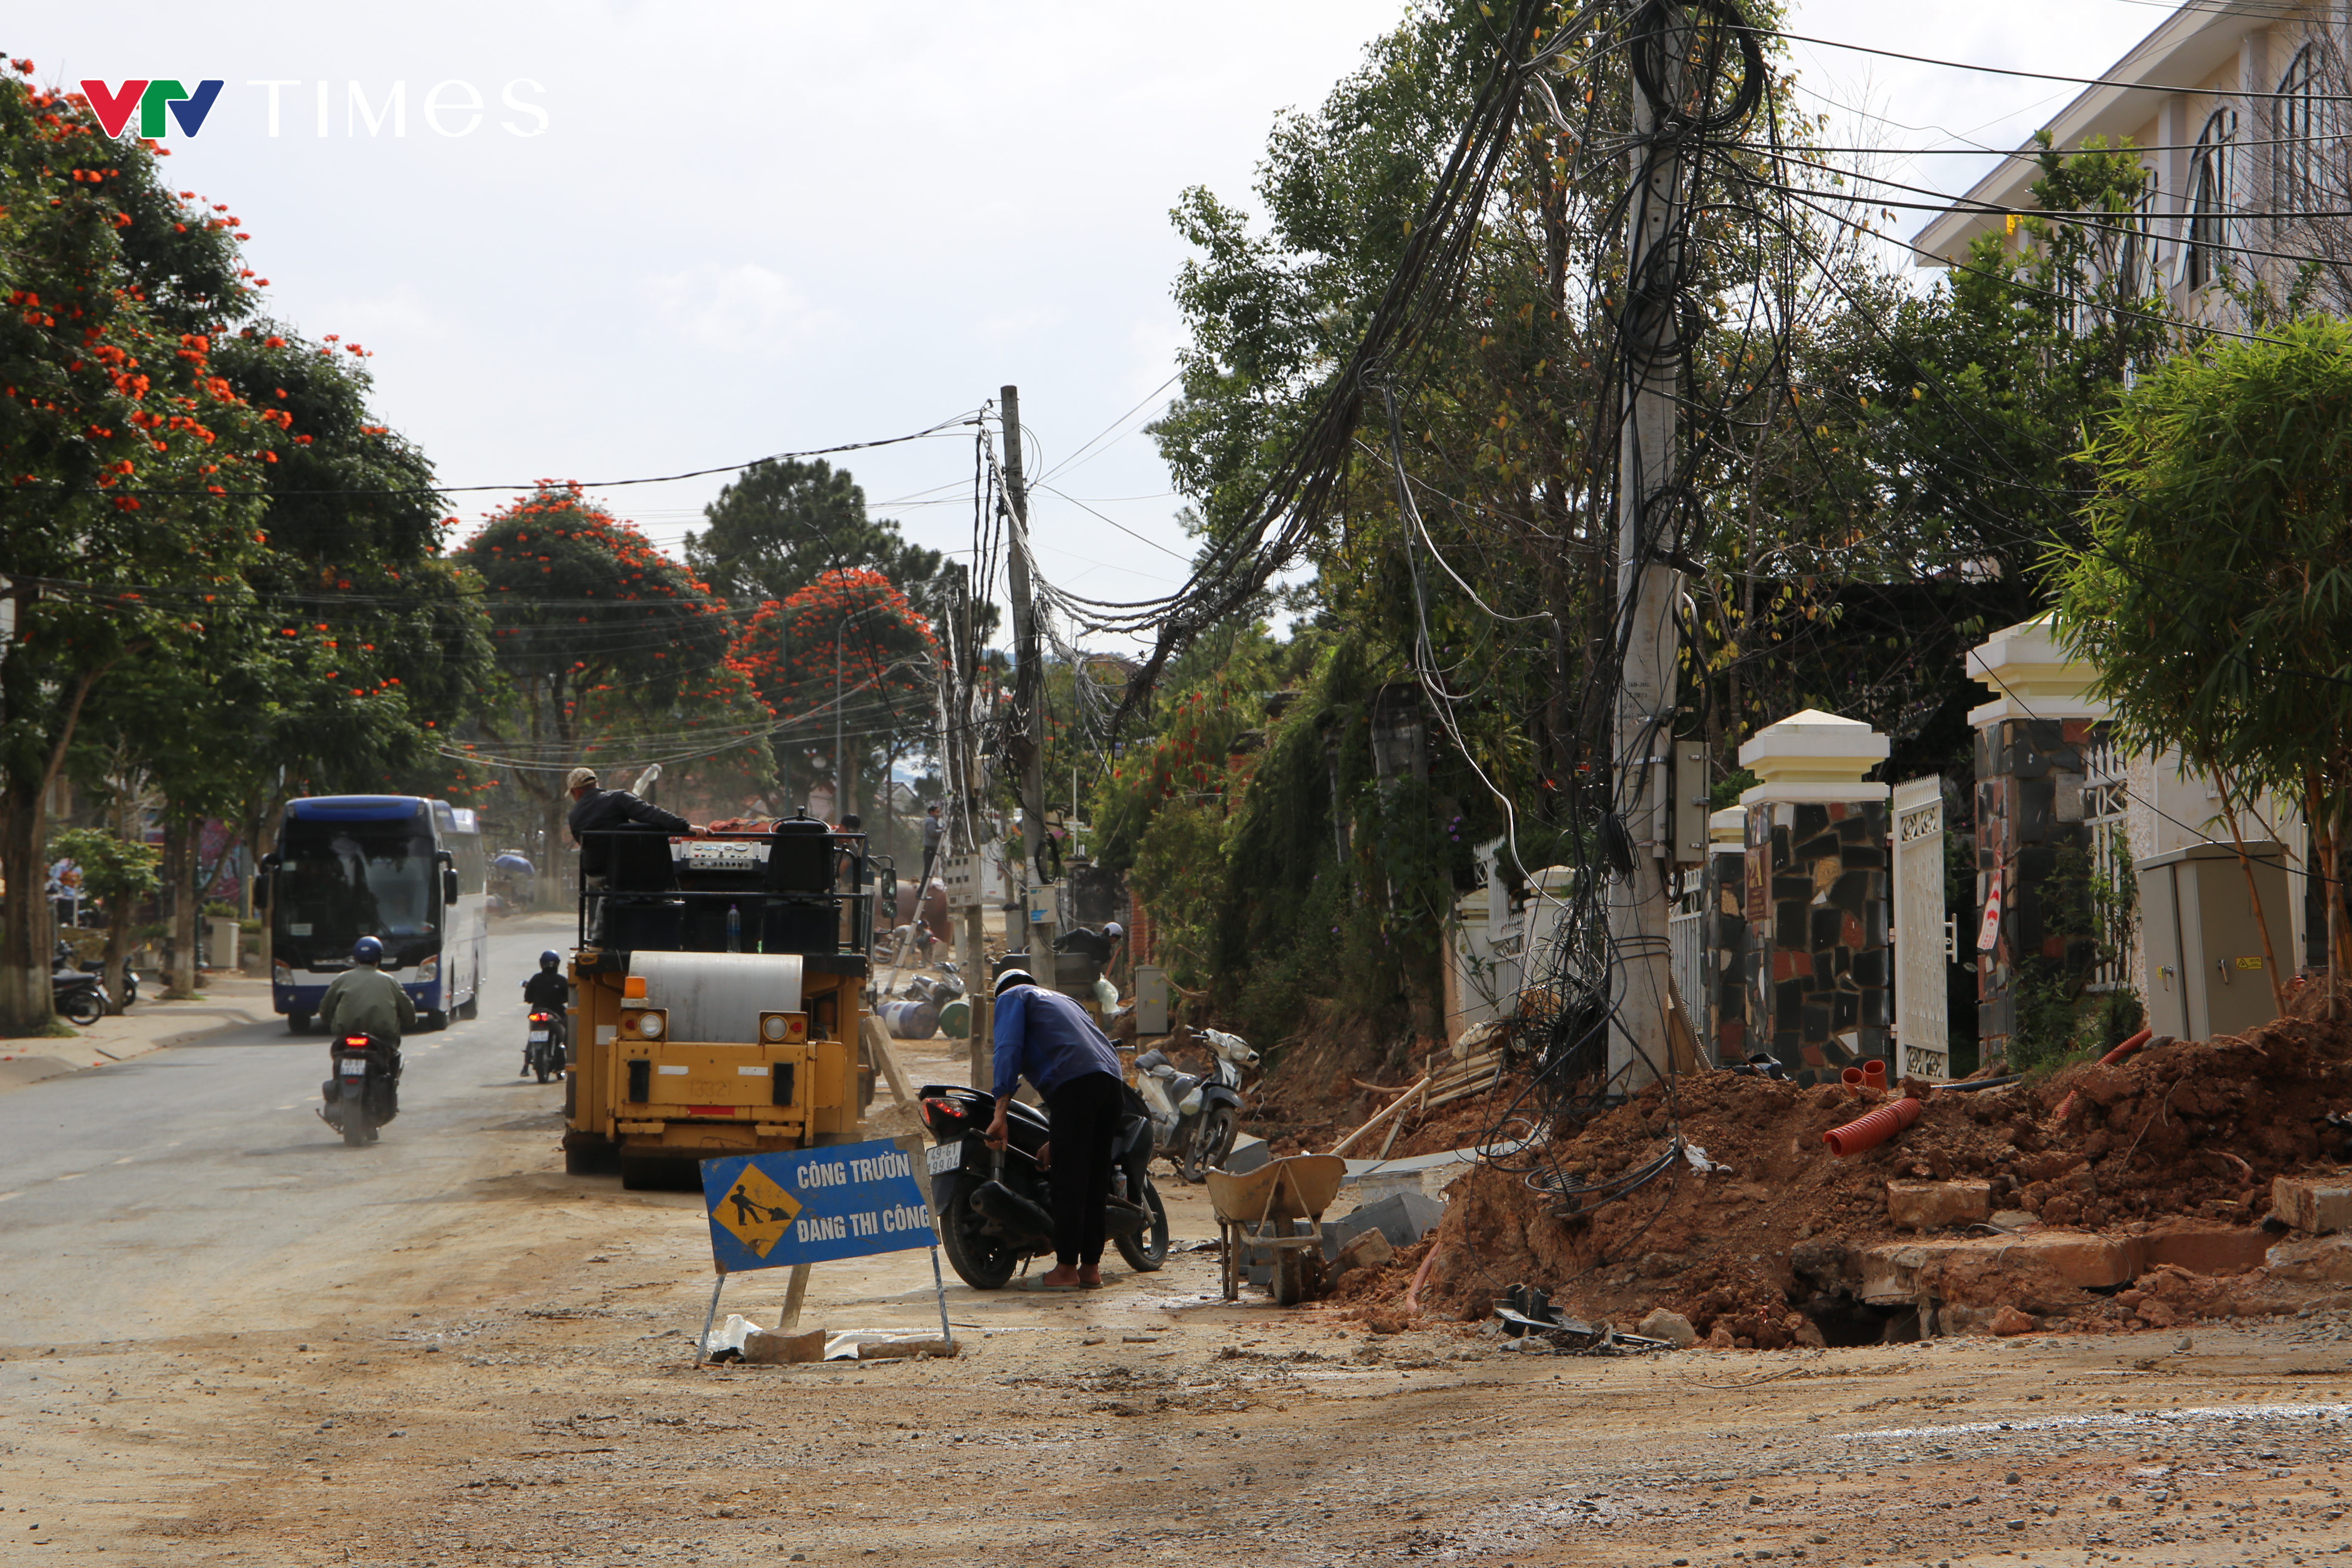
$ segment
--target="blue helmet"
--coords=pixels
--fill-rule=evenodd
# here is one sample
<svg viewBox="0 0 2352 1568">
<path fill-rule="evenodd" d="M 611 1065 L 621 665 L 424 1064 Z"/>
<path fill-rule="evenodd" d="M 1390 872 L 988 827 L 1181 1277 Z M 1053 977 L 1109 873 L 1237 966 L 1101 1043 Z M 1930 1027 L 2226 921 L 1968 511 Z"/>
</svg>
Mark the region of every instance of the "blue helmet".
<svg viewBox="0 0 2352 1568">
<path fill-rule="evenodd" d="M 541 970 L 551 972 L 557 970 L 561 963 L 560 955 L 553 950 L 544 950 L 540 956 L 539 963 Z"/>
<path fill-rule="evenodd" d="M 384 951 L 381 942 L 373 936 L 363 936 L 355 942 L 352 955 L 354 963 L 373 965 L 381 963 Z"/>
</svg>

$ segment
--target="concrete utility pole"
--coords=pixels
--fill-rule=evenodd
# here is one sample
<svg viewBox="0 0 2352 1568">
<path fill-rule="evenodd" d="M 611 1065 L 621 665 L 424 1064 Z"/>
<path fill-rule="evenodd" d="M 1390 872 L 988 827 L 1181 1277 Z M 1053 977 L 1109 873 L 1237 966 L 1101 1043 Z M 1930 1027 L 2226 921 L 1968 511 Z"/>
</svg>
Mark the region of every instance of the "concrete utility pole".
<svg viewBox="0 0 2352 1568">
<path fill-rule="evenodd" d="M 1044 763 L 1045 723 L 1043 658 L 1028 563 L 1028 522 L 1017 386 L 1006 385 L 1000 389 L 1005 452 L 1005 487 L 1011 516 L 1012 548 L 1008 552 L 1008 574 L 1015 633 L 1015 700 L 1027 726 L 1027 741 L 1021 769 L 1024 884 L 1037 876 L 1038 858 L 1045 837 Z M 1057 925 L 1051 910 L 1044 922 L 1028 924 L 1024 917 L 1032 973 L 1049 989 L 1054 984 L 1053 945 Z M 1007 930 L 1008 949 L 1013 944 L 1013 931 Z"/>
<path fill-rule="evenodd" d="M 1618 587 L 1622 655 L 1612 747 L 1612 804 L 1633 841 L 1633 874 L 1610 887 L 1607 910 L 1615 1024 L 1608 1037 L 1608 1067 L 1613 1089 L 1629 1094 L 1661 1077 L 1670 1062 L 1667 1015 L 1672 973 L 1664 858 L 1670 852 L 1669 768 L 1675 689 L 1677 574 L 1654 558 L 1675 478 L 1677 290 L 1681 271 L 1681 162 L 1677 142 L 1653 140 L 1664 116 L 1637 85 L 1633 96 L 1633 140 L 1623 332 L 1627 367 L 1621 433 Z M 1664 46 L 1658 51 L 1665 91 L 1678 83 L 1686 18 L 1680 7 L 1669 5 L 1663 19 Z"/>
</svg>

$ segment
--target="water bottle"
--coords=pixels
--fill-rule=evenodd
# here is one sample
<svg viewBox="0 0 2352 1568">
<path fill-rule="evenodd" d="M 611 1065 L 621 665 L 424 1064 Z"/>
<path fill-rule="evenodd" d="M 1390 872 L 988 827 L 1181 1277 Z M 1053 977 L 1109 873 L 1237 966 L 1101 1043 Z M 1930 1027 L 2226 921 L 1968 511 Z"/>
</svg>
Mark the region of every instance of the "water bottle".
<svg viewBox="0 0 2352 1568">
<path fill-rule="evenodd" d="M 728 911 L 726 923 L 727 942 L 727 951 L 731 953 L 740 952 L 740 916 L 739 905 L 730 904 Z"/>
</svg>

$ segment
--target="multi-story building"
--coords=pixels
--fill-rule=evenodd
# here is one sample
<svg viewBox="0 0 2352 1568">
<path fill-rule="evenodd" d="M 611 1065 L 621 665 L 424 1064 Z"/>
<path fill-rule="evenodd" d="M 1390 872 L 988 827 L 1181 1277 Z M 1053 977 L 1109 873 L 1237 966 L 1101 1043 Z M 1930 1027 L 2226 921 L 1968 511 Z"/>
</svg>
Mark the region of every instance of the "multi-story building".
<svg viewBox="0 0 2352 1568">
<path fill-rule="evenodd" d="M 2352 121 L 2343 63 L 2352 16 L 2332 0 L 2304 6 L 2270 0 L 2192 0 L 2174 12 L 2046 123 L 2054 148 L 2071 153 L 2094 139 L 2136 149 L 2150 178 L 2116 257 L 2144 278 L 2146 293 L 2164 293 L 2184 318 L 2210 320 L 2230 307 L 2212 287 L 2227 271 L 2284 282 L 2305 255 L 2352 262 L 2344 131 Z M 2032 187 L 2040 173 L 2031 146 L 2004 160 L 1921 231 L 1915 243 L 1927 268 L 1960 263 L 1975 238 L 2011 229 L 2010 215 L 2034 209 Z"/>
</svg>

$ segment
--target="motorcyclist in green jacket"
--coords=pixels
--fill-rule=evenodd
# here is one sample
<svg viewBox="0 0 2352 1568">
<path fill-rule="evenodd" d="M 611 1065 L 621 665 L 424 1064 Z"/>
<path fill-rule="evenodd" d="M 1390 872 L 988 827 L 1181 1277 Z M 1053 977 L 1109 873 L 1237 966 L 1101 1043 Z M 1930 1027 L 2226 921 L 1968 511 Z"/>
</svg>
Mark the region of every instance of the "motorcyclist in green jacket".
<svg viewBox="0 0 2352 1568">
<path fill-rule="evenodd" d="M 380 970 L 383 948 L 378 938 L 364 935 L 353 945 L 352 968 L 337 977 L 328 987 L 319 1007 L 318 1019 L 331 1037 L 359 1034 L 372 1035 L 390 1045 L 396 1058 L 404 1031 L 415 1026 L 417 1016 L 413 1001 L 396 981 Z"/>
</svg>

